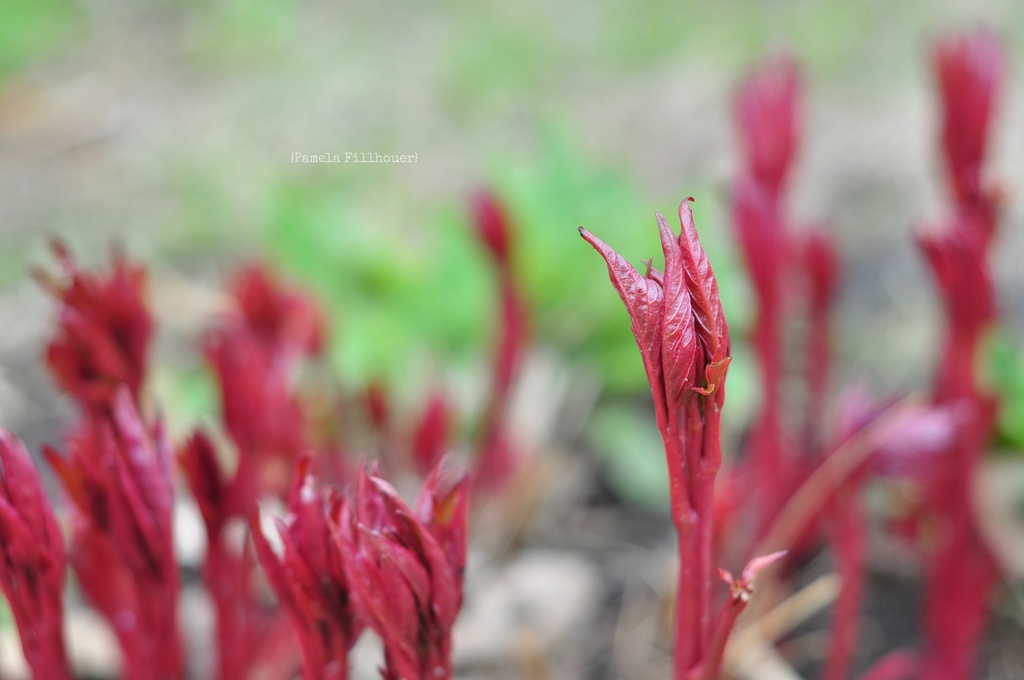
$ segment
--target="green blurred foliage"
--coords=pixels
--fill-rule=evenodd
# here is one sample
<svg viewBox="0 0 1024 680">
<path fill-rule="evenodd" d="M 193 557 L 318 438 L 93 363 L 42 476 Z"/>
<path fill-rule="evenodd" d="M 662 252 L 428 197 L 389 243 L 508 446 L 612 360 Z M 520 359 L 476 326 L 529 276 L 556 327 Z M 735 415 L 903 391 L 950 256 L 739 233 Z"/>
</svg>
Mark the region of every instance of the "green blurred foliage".
<svg viewBox="0 0 1024 680">
<path fill-rule="evenodd" d="M 586 431 L 585 442 L 604 469 L 604 477 L 616 494 L 629 503 L 668 515 L 669 500 L 669 484 L 665 469 L 665 457 L 664 446 L 648 408 L 609 401 L 596 410 Z"/>
<path fill-rule="evenodd" d="M 987 381 L 996 392 L 999 400 L 997 419 L 996 444 L 999 448 L 1011 450 L 1018 453 L 1024 452 L 1024 346 L 1015 346 L 1007 336 L 1000 334 L 993 334 L 984 350 L 987 358 Z"/>
<path fill-rule="evenodd" d="M 48 57 L 65 45 L 81 27 L 83 17 L 78 4 L 69 0 L 5 0 L 0 6 L 0 80 L 21 70 L 44 57 Z"/>
<path fill-rule="evenodd" d="M 306 184 L 282 184 L 272 201 L 270 222 L 266 236 L 266 250 L 273 263 L 312 289 L 328 308 L 332 321 L 332 359 L 343 379 L 358 384 L 381 377 L 395 384 L 430 355 L 449 361 L 478 355 L 488 326 L 488 271 L 460 216 L 444 211 L 424 219 L 420 217 L 405 227 L 375 223 L 368 215 L 358 219 L 343 192 L 324 192 Z"/>
<path fill-rule="evenodd" d="M 194 432 L 197 427 L 204 428 L 208 431 L 216 431 L 220 406 L 217 387 L 210 372 L 199 366 L 185 367 L 158 362 L 152 368 L 148 387 L 154 394 L 159 396 L 158 401 L 166 415 L 169 432 L 178 440 L 183 440 Z"/>
<path fill-rule="evenodd" d="M 353 199 L 337 187 L 286 181 L 273 196 L 265 245 L 270 260 L 317 292 L 330 309 L 335 323 L 334 363 L 345 378 L 358 382 L 377 376 L 401 378 L 428 352 L 443 362 L 480 359 L 489 352 L 495 319 L 493 276 L 484 253 L 477 243 L 465 207 L 453 201 L 432 214 L 418 215 L 405 226 L 376 222 L 374 214 L 357 213 Z M 641 390 L 646 386 L 642 365 L 630 334 L 627 315 L 608 280 L 604 263 L 578 235 L 577 226 L 586 225 L 637 265 L 660 252 L 652 206 L 623 173 L 598 167 L 573 148 L 566 135 L 548 134 L 539 157 L 523 163 L 499 165 L 494 171 L 494 188 L 507 204 L 517 235 L 513 258 L 531 310 L 533 339 L 599 372 L 612 392 Z M 722 216 L 714 211 L 710 200 L 698 203 L 697 217 L 720 279 L 727 308 L 743 319 L 743 289 L 723 232 Z"/>
<path fill-rule="evenodd" d="M 243 0 L 187 0 L 194 19 L 184 32 L 184 39 L 190 53 L 198 57 L 197 64 L 205 68 L 253 68 L 254 62 L 266 65 L 271 60 L 279 58 L 288 48 L 295 36 L 296 3 L 291 0 L 262 0 L 258 2 Z"/>
</svg>

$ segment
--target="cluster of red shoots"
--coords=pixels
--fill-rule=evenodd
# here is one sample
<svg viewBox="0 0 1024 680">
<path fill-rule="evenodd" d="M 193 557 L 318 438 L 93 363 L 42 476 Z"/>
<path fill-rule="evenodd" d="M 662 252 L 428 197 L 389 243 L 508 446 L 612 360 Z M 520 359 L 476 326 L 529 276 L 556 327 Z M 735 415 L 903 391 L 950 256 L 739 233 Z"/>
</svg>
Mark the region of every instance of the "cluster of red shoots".
<svg viewBox="0 0 1024 680">
<path fill-rule="evenodd" d="M 831 435 L 824 428 L 831 354 L 829 318 L 838 283 L 838 257 L 822 229 L 792 230 L 785 199 L 802 128 L 799 72 L 792 59 L 775 58 L 744 81 L 734 105 L 743 163 L 732 192 L 733 221 L 757 302 L 750 340 L 760 368 L 761 405 L 741 454 L 722 473 L 725 483 L 713 490 L 722 461 L 718 434 L 730 340 L 713 273 L 699 244 L 688 201 L 679 208 L 683 234 L 677 238 L 658 214 L 666 270 L 659 272 L 648 263 L 644 276 L 586 229 L 580 232 L 606 260 L 612 283 L 625 303 L 651 388 L 669 470 L 672 515 L 678 535 L 680 568 L 675 615 L 674 676 L 677 680 L 716 677 L 730 628 L 749 597 L 753 575 L 772 561 L 799 557 L 823 536 L 831 547 L 843 583 L 834 608 L 831 640 L 821 677 L 842 680 L 850 675 L 864 588 L 867 519 L 860 498 L 872 472 L 908 476 L 923 492 L 918 514 L 933 525 L 932 543 L 922 546 L 925 564 L 924 649 L 919 653 L 900 650 L 877 662 L 865 678 L 893 680 L 918 674 L 926 680 L 966 680 L 972 676 L 978 644 L 987 618 L 987 600 L 1000 572 L 977 527 L 970 496 L 972 479 L 993 431 L 996 402 L 979 384 L 975 368 L 982 341 L 996 320 L 994 293 L 986 256 L 996 228 L 999 194 L 985 183 L 982 170 L 989 125 L 1002 79 L 1002 59 L 995 37 L 983 31 L 939 43 L 934 54 L 943 111 L 942 143 L 955 211 L 944 228 L 918 238 L 938 283 L 947 313 L 947 334 L 931 404 L 873 407 L 853 392 L 845 397 Z M 750 559 L 739 580 L 721 571 L 730 588 L 724 611 L 714 623 L 710 614 L 712 560 L 730 561 Z M 803 338 L 786 331 L 793 313 L 803 316 Z"/>
<path fill-rule="evenodd" d="M 203 348 L 220 390 L 223 439 L 198 430 L 175 452 L 159 417 L 151 416 L 143 397 L 153 323 L 144 303 L 145 272 L 117 255 L 107 275 L 83 273 L 60 247 L 61 277 L 40 277 L 59 300 L 59 328 L 46 353 L 57 384 L 79 405 L 79 421 L 65 440 L 66 453 L 44 451 L 70 502 L 68 546 L 29 454 L 14 436 L 0 431 L 0 575 L 35 678 L 72 678 L 61 632 L 65 564 L 70 563 L 87 598 L 108 621 L 120 642 L 126 679 L 184 678 L 183 650 L 176 614 L 181 582 L 171 534 L 176 460 L 203 516 L 208 546 L 202 571 L 217 612 L 218 678 L 242 679 L 258 671 L 284 676 L 299 663 L 306 678 L 347 678 L 349 650 L 365 627 L 383 639 L 385 679 L 451 678 L 451 629 L 460 606 L 467 540 L 469 477 L 447 474 L 441 460 L 451 444 L 454 411 L 440 389 L 433 392 L 407 438 L 397 433 L 382 386 L 365 391 L 369 420 L 386 463 L 403 446 L 424 480 L 418 503 L 408 506 L 375 464 L 353 471 L 337 457 L 346 447 L 333 432 L 318 431 L 311 405 L 295 388 L 299 364 L 320 354 L 327 334 L 323 314 L 305 295 L 283 288 L 258 266 L 243 270 L 232 287 L 236 310 L 208 334 Z M 828 319 L 838 280 L 837 257 L 823 231 L 791 229 L 784 202 L 801 129 L 799 72 L 787 58 L 773 61 L 741 87 L 735 110 L 744 162 L 733 191 L 733 219 L 758 302 L 750 339 L 760 366 L 762 403 L 743 454 L 728 467 L 716 498 L 715 483 L 723 464 L 719 435 L 731 342 L 713 271 L 700 244 L 688 199 L 679 208 L 680 236 L 658 215 L 664 271 L 647 264 L 643 275 L 594 235 L 580 231 L 602 256 L 630 317 L 652 393 L 669 469 L 672 516 L 678 533 L 680 572 L 676 598 L 674 676 L 678 680 L 717 678 L 729 633 L 751 596 L 756 573 L 787 555 L 800 555 L 823 533 L 833 548 L 842 580 L 824 678 L 842 680 L 849 674 L 863 589 L 865 537 L 861 492 L 872 471 L 908 473 L 922 488 L 920 514 L 931 526 L 925 561 L 924 647 L 920 653 L 897 652 L 868 671 L 873 680 L 918 676 L 928 680 L 970 679 L 991 593 L 1000 573 L 971 512 L 970 484 L 992 432 L 996 402 L 980 385 L 974 366 L 985 336 L 997 319 L 987 256 L 996 230 L 999 196 L 982 175 L 989 128 L 1004 66 L 994 36 L 982 32 L 938 44 L 935 58 L 944 114 L 941 138 L 954 208 L 945 225 L 918 238 L 943 295 L 948 330 L 930 405 L 881 409 L 860 405 L 851 397 L 830 436 L 822 427 L 831 354 Z M 500 315 L 490 397 L 483 416 L 474 483 L 494 488 L 508 478 L 514 462 L 508 419 L 511 391 L 522 356 L 527 314 L 511 266 L 511 237 L 507 215 L 492 195 L 473 199 L 477 232 L 497 271 Z M 280 550 L 265 536 L 255 501 L 276 497 L 287 503 L 288 517 L 277 522 Z M 786 348 L 786 318 L 794 309 L 806 316 L 806 334 L 798 350 Z M 738 578 L 719 568 L 729 592 L 716 599 L 712 563 L 749 560 Z M 787 364 L 800 364 L 803 390 L 784 389 Z M 257 563 L 282 607 L 266 608 Z M 928 466 L 900 464 L 925 452 Z M 298 641 L 300 660 L 290 651 L 288 627 Z M 783 420 L 792 411 L 806 414 L 797 424 Z"/>
<path fill-rule="evenodd" d="M 45 357 L 57 384 L 79 406 L 79 421 L 65 439 L 66 456 L 49 447 L 43 451 L 70 502 L 68 546 L 31 457 L 17 438 L 0 430 L 0 578 L 20 631 L 26 659 L 35 678 L 54 680 L 72 677 L 62 633 L 65 567 L 69 562 L 88 601 L 108 621 L 121 647 L 123 677 L 132 680 L 184 678 L 187 673 L 178 616 L 181 576 L 172 538 L 177 466 L 203 517 L 207 546 L 202 571 L 216 614 L 216 678 L 289 677 L 300 667 L 305 678 L 347 678 L 349 651 L 365 627 L 374 631 L 384 643 L 383 676 L 389 680 L 452 678 L 451 631 L 460 607 L 467 550 L 469 483 L 496 489 L 513 473 L 514 455 L 507 434 L 508 403 L 525 343 L 525 312 L 511 268 L 512 227 L 496 198 L 482 193 L 474 202 L 476 233 L 496 265 L 502 307 L 494 363 L 494 385 L 472 474 L 453 474 L 449 461 L 451 410 L 444 398 L 433 394 L 408 437 L 394 435 L 383 387 L 368 389 L 368 428 L 405 456 L 387 460 L 399 471 L 425 475 L 417 504 L 408 507 L 376 463 L 354 467 L 342 456 L 348 445 L 335 429 L 319 427 L 316 399 L 299 390 L 301 363 L 317 359 L 326 341 L 326 318 L 311 297 L 280 285 L 263 266 L 243 268 L 231 286 L 233 308 L 204 336 L 203 353 L 215 377 L 221 404 L 221 432 L 195 431 L 176 451 L 159 417 L 152 415 L 144 391 L 154 324 L 145 302 L 145 271 L 116 253 L 110 272 L 85 272 L 57 245 L 60 275 L 38 275 L 58 301 L 58 325 Z M 276 498 L 287 505 L 287 518 L 276 522 L 278 541 L 265 536 L 257 503 Z M 330 412 L 361 405 L 361 399 L 345 402 L 339 397 Z M 282 606 L 268 607 L 267 584 Z"/>
</svg>

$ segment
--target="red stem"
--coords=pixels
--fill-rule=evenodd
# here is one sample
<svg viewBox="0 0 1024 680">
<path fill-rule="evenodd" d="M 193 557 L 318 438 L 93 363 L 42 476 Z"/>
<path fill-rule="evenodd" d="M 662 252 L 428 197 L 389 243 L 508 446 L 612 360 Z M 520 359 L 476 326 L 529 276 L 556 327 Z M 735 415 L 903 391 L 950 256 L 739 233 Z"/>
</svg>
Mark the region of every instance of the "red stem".
<svg viewBox="0 0 1024 680">
<path fill-rule="evenodd" d="M 920 680 L 969 680 L 973 677 L 978 647 L 987 620 L 989 596 L 999 577 L 998 566 L 979 533 L 974 516 L 971 488 L 975 472 L 985 453 L 995 422 L 995 401 L 980 390 L 974 368 L 982 334 L 995 319 L 966 323 L 973 318 L 962 299 L 947 302 L 947 331 L 943 359 L 939 366 L 934 398 L 937 403 L 966 404 L 972 409 L 970 421 L 961 425 L 958 440 L 945 458 L 929 491 L 931 505 L 938 521 L 940 544 L 927 564 L 924 615 L 924 648 Z M 986 257 L 983 250 L 977 257 Z"/>
<path fill-rule="evenodd" d="M 828 307 L 811 309 L 810 326 L 808 333 L 807 362 L 806 368 L 807 398 L 804 438 L 804 455 L 810 455 L 818 448 L 826 398 L 831 359 L 831 343 Z"/>
<path fill-rule="evenodd" d="M 697 512 L 700 524 L 699 564 L 701 570 L 699 583 L 700 589 L 700 618 L 705 651 L 711 635 L 711 587 L 714 580 L 712 562 L 714 556 L 713 549 L 714 516 L 713 507 L 714 485 L 721 463 L 720 426 L 721 422 L 720 414 L 713 396 L 701 399 L 705 402 L 703 437 L 703 457 L 698 471 Z"/>
<path fill-rule="evenodd" d="M 247 622 L 255 612 L 250 599 L 248 586 L 251 566 L 238 557 L 228 554 L 220 535 L 209 537 L 209 545 L 204 566 L 205 582 L 210 591 L 216 611 L 216 631 L 218 659 L 218 679 L 223 680 L 243 680 L 249 672 L 253 656 L 250 647 L 252 639 Z"/>
<path fill-rule="evenodd" d="M 999 577 L 999 568 L 978 531 L 972 509 L 971 484 L 976 467 L 993 424 L 993 407 L 980 397 L 974 400 L 977 408 L 983 409 L 965 429 L 956 448 L 951 452 L 945 478 L 932 491 L 943 542 L 928 563 L 924 611 L 925 646 L 920 677 L 924 680 L 968 680 L 974 677 L 977 649 L 987 621 L 989 596 Z"/>
<path fill-rule="evenodd" d="M 747 599 L 730 595 L 719 615 L 709 642 L 707 653 L 698 666 L 694 668 L 686 680 L 711 680 L 718 676 L 724 654 L 726 644 L 733 628 L 736 620 L 747 604 Z"/>
<path fill-rule="evenodd" d="M 902 649 L 893 652 L 882 658 L 863 675 L 861 680 L 910 680 L 918 675 L 920 663 L 916 655 L 908 650 Z"/>
<path fill-rule="evenodd" d="M 307 680 L 348 680 L 348 665 L 349 641 L 325 624 L 319 623 L 316 630 L 307 630 L 300 636 L 300 644 L 302 648 L 303 668 L 303 677 Z"/>
<path fill-rule="evenodd" d="M 848 676 L 857 637 L 860 605 L 864 587 L 864 569 L 865 535 L 859 499 L 861 486 L 860 479 L 854 477 L 836 500 L 836 517 L 833 542 L 842 584 L 834 609 L 830 646 L 822 680 L 845 680 Z"/>
<path fill-rule="evenodd" d="M 925 645 L 920 676 L 921 680 L 969 680 L 975 677 L 975 666 L 978 644 L 985 629 L 988 611 L 988 597 L 998 578 L 998 568 L 986 550 L 968 530 L 955 536 L 934 559 L 933 568 L 929 571 L 924 615 Z"/>
<path fill-rule="evenodd" d="M 691 457 L 692 421 L 688 421 L 685 443 L 679 432 L 679 409 L 670 412 L 663 435 L 670 474 L 670 490 L 673 521 L 678 535 L 679 574 L 676 592 L 674 658 L 674 680 L 685 680 L 688 672 L 699 657 L 699 645 L 700 633 L 697 602 L 693 588 L 699 576 L 699 539 L 698 516 L 691 496 L 688 461 Z"/>
<path fill-rule="evenodd" d="M 764 304 L 758 313 L 754 331 L 753 343 L 761 370 L 762 405 L 752 431 L 753 440 L 750 446 L 751 463 L 757 482 L 756 495 L 759 499 L 759 535 L 763 533 L 778 511 L 787 493 L 786 485 L 788 474 L 783 455 L 781 416 L 779 404 L 780 389 L 783 373 L 780 322 L 777 304 L 770 305 Z"/>
<path fill-rule="evenodd" d="M 32 672 L 33 677 L 48 680 L 69 680 L 73 677 L 69 669 L 62 632 L 61 609 L 59 604 L 54 608 L 45 608 L 40 612 L 26 612 L 23 607 L 12 598 L 9 603 L 17 624 L 26 661 Z"/>
</svg>

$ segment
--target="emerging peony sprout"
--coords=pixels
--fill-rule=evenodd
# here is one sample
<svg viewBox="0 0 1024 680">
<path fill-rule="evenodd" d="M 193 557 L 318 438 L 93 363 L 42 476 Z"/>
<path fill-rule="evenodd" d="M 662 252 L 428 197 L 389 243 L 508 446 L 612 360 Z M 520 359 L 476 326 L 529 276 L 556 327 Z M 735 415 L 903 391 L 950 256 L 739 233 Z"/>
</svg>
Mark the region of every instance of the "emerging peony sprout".
<svg viewBox="0 0 1024 680">
<path fill-rule="evenodd" d="M 297 290 L 288 289 L 275 279 L 269 268 L 254 263 L 239 270 L 231 287 L 245 326 L 271 350 L 290 356 L 297 355 L 314 355 L 322 351 L 326 333 L 326 318 L 323 311 L 312 298 Z"/>
<path fill-rule="evenodd" d="M 342 528 L 342 535 L 349 558 L 346 562 L 358 614 L 383 640 L 385 651 L 385 680 L 447 680 L 452 677 L 451 654 L 451 630 L 462 603 L 462 589 L 467 547 L 468 477 L 451 480 L 437 465 L 425 481 L 415 509 L 410 509 L 393 488 L 374 470 L 360 469 L 356 495 L 356 512 Z"/>
<path fill-rule="evenodd" d="M 302 652 L 304 677 L 310 680 L 346 680 L 348 676 L 348 653 L 363 628 L 357 617 L 348 581 L 346 564 L 351 558 L 342 545 L 337 529 L 348 521 L 349 509 L 341 496 L 335 492 L 320 493 L 310 470 L 311 460 L 305 457 L 298 464 L 288 505 L 288 520 L 278 522 L 278 529 L 283 545 L 283 554 L 275 555 L 259 525 L 259 513 L 254 509 L 250 517 L 250 525 L 257 554 L 271 585 L 288 614 Z"/>
<path fill-rule="evenodd" d="M 430 394 L 413 432 L 411 446 L 413 460 L 419 473 L 425 475 L 438 463 L 445 454 L 450 444 L 450 436 L 452 425 L 452 409 L 446 396 L 438 389 L 434 389 Z"/>
<path fill-rule="evenodd" d="M 746 81 L 737 96 L 734 107 L 734 116 L 746 168 L 755 182 L 764 186 L 770 195 L 781 195 L 800 141 L 802 131 L 800 74 L 795 63 L 789 57 L 781 56 L 770 60 Z"/>
<path fill-rule="evenodd" d="M 56 278 L 44 272 L 37 272 L 37 278 L 58 300 L 58 328 L 46 351 L 47 363 L 60 388 L 93 413 L 101 412 L 109 406 L 119 385 L 126 385 L 136 401 L 143 383 L 153 329 L 152 321 L 143 301 L 146 276 L 143 268 L 128 263 L 119 252 L 115 252 L 111 271 L 107 276 L 81 271 L 61 243 L 54 243 L 53 248 L 61 266 L 63 278 Z"/>
<path fill-rule="evenodd" d="M 677 238 L 662 215 L 657 215 L 665 264 L 664 273 L 649 266 L 644 276 L 602 241 L 581 226 L 580 233 L 602 256 L 608 265 L 610 279 L 627 308 L 654 398 L 657 424 L 664 442 L 669 472 L 672 516 L 678 534 L 680 570 L 677 592 L 675 624 L 674 674 L 675 680 L 702 680 L 716 676 L 724 649 L 725 641 L 752 588 L 752 579 L 757 570 L 781 557 L 781 553 L 752 560 L 737 591 L 733 582 L 733 594 L 715 623 L 711 617 L 713 489 L 721 463 L 720 422 L 726 372 L 730 362 L 730 338 L 713 270 L 699 241 L 688 199 L 680 205 L 679 216 L 683 231 Z"/>
<path fill-rule="evenodd" d="M 69 457 L 63 457 L 51 448 L 43 450 L 73 503 L 71 561 L 88 598 L 106 617 L 119 638 L 125 659 L 125 677 L 131 680 L 182 678 L 183 666 L 177 620 L 177 601 L 181 581 L 173 549 L 172 526 L 172 448 L 159 421 L 151 430 L 143 422 L 127 387 L 116 392 L 109 419 L 85 419 L 76 433 L 68 439 Z"/>
</svg>

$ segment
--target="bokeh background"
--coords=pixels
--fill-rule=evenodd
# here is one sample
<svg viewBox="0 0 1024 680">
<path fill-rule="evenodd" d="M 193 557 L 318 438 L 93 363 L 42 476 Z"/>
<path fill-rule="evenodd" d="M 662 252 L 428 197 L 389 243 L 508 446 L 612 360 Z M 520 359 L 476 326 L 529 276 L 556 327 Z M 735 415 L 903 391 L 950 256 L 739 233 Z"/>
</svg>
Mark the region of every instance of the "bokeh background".
<svg viewBox="0 0 1024 680">
<path fill-rule="evenodd" d="M 915 229 L 943 214 L 929 43 L 937 35 L 988 24 L 1004 39 L 1010 76 L 993 136 L 993 168 L 1010 196 L 995 263 L 1006 330 L 997 370 L 1011 396 L 1002 424 L 1009 449 L 1024 441 L 1024 363 L 1019 357 L 1024 328 L 1024 17 L 1019 0 L 977 2 L 756 0 L 725 2 L 522 1 L 487 4 L 458 0 L 431 3 L 264 0 L 5 0 L 0 11 L 0 424 L 21 434 L 32 447 L 57 438 L 70 412 L 43 371 L 39 355 L 51 323 L 51 303 L 29 276 L 33 266 L 53 267 L 47 240 L 59 235 L 85 263 L 104 262 L 112 242 L 150 264 L 152 297 L 162 328 L 153 390 L 180 430 L 216 410 L 216 396 L 194 347 L 226 276 L 245 260 L 262 259 L 315 292 L 331 312 L 330 369 L 352 386 L 382 379 L 411 404 L 435 381 L 445 383 L 468 413 L 479 395 L 495 309 L 486 256 L 473 239 L 465 200 L 476 187 L 490 187 L 505 200 L 520 232 L 514 256 L 531 305 L 535 385 L 561 385 L 557 407 L 573 415 L 535 436 L 585 453 L 597 486 L 635 511 L 654 537 L 664 529 L 665 498 L 660 445 L 649 415 L 640 360 L 602 264 L 575 231 L 582 223 L 635 262 L 657 252 L 654 211 L 670 213 L 684 196 L 694 195 L 696 219 L 718 274 L 734 334 L 741 338 L 749 316 L 747 282 L 731 240 L 726 191 L 738 161 L 729 108 L 738 79 L 768 53 L 791 52 L 803 65 L 806 125 L 790 210 L 800 224 L 823 224 L 839 243 L 844 272 L 835 326 L 842 384 L 857 380 L 882 392 L 925 388 L 937 350 L 940 310 L 912 237 Z M 740 341 L 729 380 L 734 438 L 755 406 L 754 366 Z M 291 153 L 343 155 L 349 151 L 418 155 L 415 164 L 296 164 Z M 550 677 L 601 677 L 564 666 Z M 584 653 L 581 668 L 610 667 Z"/>
</svg>

